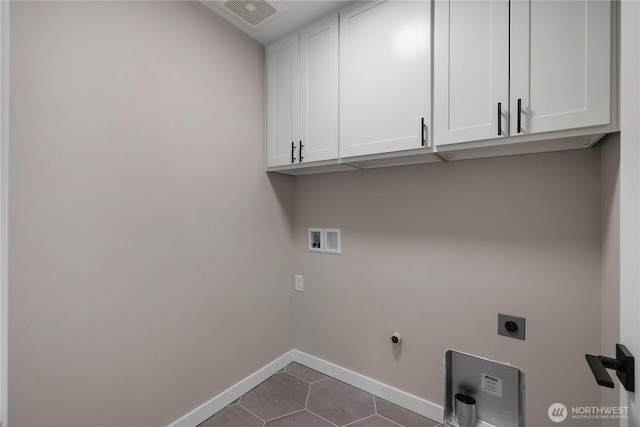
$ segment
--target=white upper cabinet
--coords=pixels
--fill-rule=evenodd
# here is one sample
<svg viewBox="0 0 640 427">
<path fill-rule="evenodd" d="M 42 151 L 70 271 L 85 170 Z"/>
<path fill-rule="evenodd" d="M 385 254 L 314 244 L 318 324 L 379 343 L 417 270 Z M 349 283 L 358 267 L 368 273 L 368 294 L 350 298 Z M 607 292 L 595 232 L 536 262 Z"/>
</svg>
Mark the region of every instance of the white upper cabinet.
<svg viewBox="0 0 640 427">
<path fill-rule="evenodd" d="M 511 7 L 511 133 L 515 135 L 570 129 L 608 124 L 610 120 L 611 26 L 611 5 L 609 1 L 597 0 L 546 1 L 542 0 L 513 1 Z M 518 118 L 520 122 L 520 128 L 518 133 Z"/>
<path fill-rule="evenodd" d="M 297 150 L 299 130 L 299 36 L 296 32 L 296 34 L 267 47 L 266 51 L 267 67 L 267 166 L 271 167 L 292 164 L 298 155 Z"/>
<path fill-rule="evenodd" d="M 388 1 L 360 3 L 340 14 L 340 158 L 419 148 L 430 145 L 430 118 L 431 80 L 430 45 L 431 21 L 429 1 Z"/>
<path fill-rule="evenodd" d="M 314 26 L 300 33 L 300 134 L 299 143 L 303 145 L 301 162 L 312 162 L 338 158 L 338 61 L 338 20 L 337 16 L 330 20 Z"/>
<path fill-rule="evenodd" d="M 267 72 L 267 167 L 274 167 L 333 159 L 338 159 L 338 25 L 337 16 L 268 46 L 266 50 Z"/>
<path fill-rule="evenodd" d="M 611 20 L 611 5 L 609 0 L 495 0 L 457 1 L 435 1 L 434 77 L 434 142 L 439 145 L 590 127 L 610 124 Z"/>
<path fill-rule="evenodd" d="M 504 137 L 508 136 L 509 83 L 509 1 L 477 1 L 435 1 L 434 78 L 434 141 L 438 145 L 476 140 Z"/>
<path fill-rule="evenodd" d="M 588 147 L 605 134 L 616 129 L 617 115 L 615 99 L 616 65 L 612 34 L 612 0 L 389 0 L 357 2 L 334 16 L 266 47 L 267 89 L 267 170 L 295 175 L 404 164 Z"/>
</svg>

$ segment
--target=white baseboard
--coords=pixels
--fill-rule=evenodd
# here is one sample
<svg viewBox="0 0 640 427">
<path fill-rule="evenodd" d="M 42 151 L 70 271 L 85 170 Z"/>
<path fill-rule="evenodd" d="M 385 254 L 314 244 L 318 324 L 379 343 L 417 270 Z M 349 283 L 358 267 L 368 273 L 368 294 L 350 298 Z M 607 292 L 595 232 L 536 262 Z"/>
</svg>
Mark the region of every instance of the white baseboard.
<svg viewBox="0 0 640 427">
<path fill-rule="evenodd" d="M 293 349 L 293 361 L 330 376 L 402 407 L 438 422 L 442 422 L 444 415 L 444 409 L 443 407 L 385 384 L 326 361 L 299 351 Z"/>
<path fill-rule="evenodd" d="M 221 393 L 171 424 L 169 427 L 194 427 L 203 422 L 246 393 L 285 367 L 293 361 L 293 350 L 286 353 L 270 363 Z"/>
<path fill-rule="evenodd" d="M 213 398 L 171 424 L 169 427 L 195 427 L 261 383 L 293 361 L 327 375 L 412 411 L 428 418 L 441 422 L 444 416 L 444 408 L 438 405 L 347 369 L 294 349 L 288 352 Z"/>
</svg>

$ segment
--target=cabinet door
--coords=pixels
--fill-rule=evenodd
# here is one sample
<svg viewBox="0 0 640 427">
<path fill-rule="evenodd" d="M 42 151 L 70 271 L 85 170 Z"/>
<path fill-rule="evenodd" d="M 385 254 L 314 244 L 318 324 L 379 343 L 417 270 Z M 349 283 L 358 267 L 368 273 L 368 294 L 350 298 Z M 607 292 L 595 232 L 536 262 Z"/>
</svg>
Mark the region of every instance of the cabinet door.
<svg viewBox="0 0 640 427">
<path fill-rule="evenodd" d="M 434 142 L 439 145 L 504 137 L 508 136 L 509 82 L 509 2 L 502 0 L 493 1 L 485 0 L 455 1 L 435 1 L 434 62 Z"/>
<path fill-rule="evenodd" d="M 430 112 L 430 1 L 389 1 L 362 3 L 340 14 L 340 156 L 346 157 L 420 148 L 428 135 Z M 424 118 L 425 127 L 421 126 Z"/>
<path fill-rule="evenodd" d="M 611 2 L 600 0 L 569 0 L 555 1 L 533 0 L 511 2 L 511 135 L 518 135 L 518 118 L 520 118 L 520 134 L 527 134 L 608 124 L 610 119 Z"/>
<path fill-rule="evenodd" d="M 304 147 L 299 153 L 302 157 L 300 162 L 308 162 L 334 159 L 338 159 L 338 16 L 300 32 L 300 137 L 298 142 Z"/>
<path fill-rule="evenodd" d="M 267 65 L 267 166 L 271 167 L 285 165 L 297 162 L 299 138 L 299 93 L 299 36 L 297 33 L 266 48 Z"/>
</svg>

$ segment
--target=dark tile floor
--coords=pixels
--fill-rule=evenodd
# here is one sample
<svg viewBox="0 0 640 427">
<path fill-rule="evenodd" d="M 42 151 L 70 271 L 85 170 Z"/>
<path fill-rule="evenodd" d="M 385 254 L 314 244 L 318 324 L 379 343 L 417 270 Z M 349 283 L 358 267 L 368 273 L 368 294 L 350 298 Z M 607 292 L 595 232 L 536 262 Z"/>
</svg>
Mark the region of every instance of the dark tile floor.
<svg viewBox="0 0 640 427">
<path fill-rule="evenodd" d="M 438 423 L 380 398 L 294 362 L 290 364 L 283 370 L 274 375 L 204 422 L 198 427 L 343 427 L 442 427 Z"/>
</svg>

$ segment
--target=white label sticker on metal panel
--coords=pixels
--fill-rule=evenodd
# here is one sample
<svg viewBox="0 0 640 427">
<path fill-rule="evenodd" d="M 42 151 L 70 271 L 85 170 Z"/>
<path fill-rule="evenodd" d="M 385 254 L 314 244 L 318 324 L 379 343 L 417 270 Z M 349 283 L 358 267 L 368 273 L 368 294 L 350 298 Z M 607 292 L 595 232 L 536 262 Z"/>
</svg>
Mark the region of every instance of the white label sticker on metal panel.
<svg viewBox="0 0 640 427">
<path fill-rule="evenodd" d="M 482 373 L 481 376 L 481 391 L 502 398 L 502 379 L 500 379 L 490 375 Z"/>
</svg>

